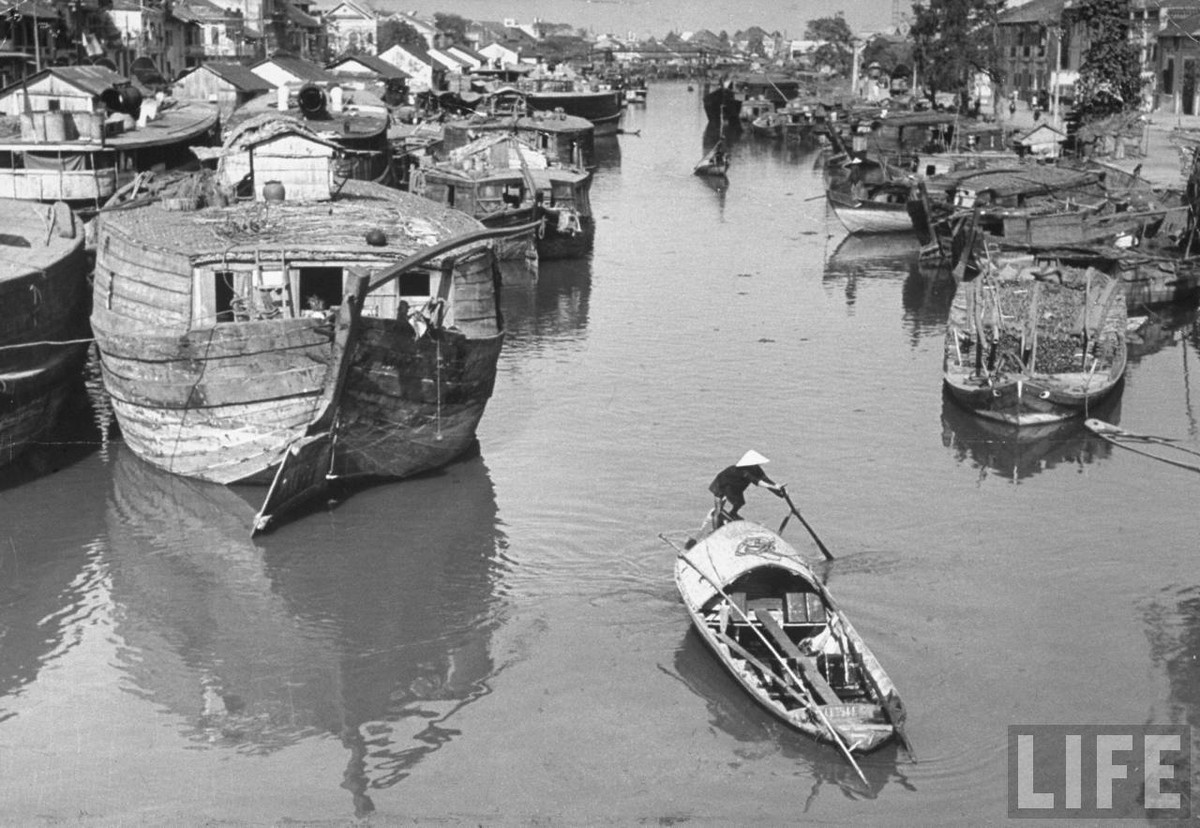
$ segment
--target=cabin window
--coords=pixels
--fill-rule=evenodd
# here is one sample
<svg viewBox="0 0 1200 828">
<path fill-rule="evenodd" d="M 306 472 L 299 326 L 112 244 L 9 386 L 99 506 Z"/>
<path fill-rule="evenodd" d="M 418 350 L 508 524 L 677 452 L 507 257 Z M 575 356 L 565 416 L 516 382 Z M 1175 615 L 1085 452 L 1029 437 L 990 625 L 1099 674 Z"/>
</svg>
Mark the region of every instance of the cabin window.
<svg viewBox="0 0 1200 828">
<path fill-rule="evenodd" d="M 454 185 L 448 185 L 446 188 L 446 197 L 445 204 L 448 206 L 454 207 L 456 203 L 456 189 Z"/>
<path fill-rule="evenodd" d="M 399 296 L 403 299 L 415 299 L 424 300 L 432 296 L 430 272 L 417 270 L 402 274 L 398 280 Z"/>
<path fill-rule="evenodd" d="M 298 277 L 297 281 L 302 311 L 319 311 L 339 306 L 343 298 L 344 270 L 340 267 L 297 267 Z"/>
<path fill-rule="evenodd" d="M 524 188 L 518 184 L 506 184 L 503 189 L 502 199 L 504 203 L 514 207 L 519 207 L 522 203 L 524 192 Z"/>
<path fill-rule="evenodd" d="M 242 303 L 235 303 L 234 276 L 233 271 L 217 271 L 215 275 L 214 288 L 214 310 L 217 323 L 232 322 L 236 321 L 236 307 Z"/>
<path fill-rule="evenodd" d="M 61 110 L 61 100 L 56 98 L 52 98 L 47 100 L 47 105 L 48 111 L 56 112 Z"/>
<path fill-rule="evenodd" d="M 551 199 L 550 206 L 554 206 L 559 203 L 566 203 L 570 204 L 574 202 L 574 195 L 573 188 L 570 182 L 562 182 L 556 181 L 552 183 L 551 192 Z"/>
</svg>

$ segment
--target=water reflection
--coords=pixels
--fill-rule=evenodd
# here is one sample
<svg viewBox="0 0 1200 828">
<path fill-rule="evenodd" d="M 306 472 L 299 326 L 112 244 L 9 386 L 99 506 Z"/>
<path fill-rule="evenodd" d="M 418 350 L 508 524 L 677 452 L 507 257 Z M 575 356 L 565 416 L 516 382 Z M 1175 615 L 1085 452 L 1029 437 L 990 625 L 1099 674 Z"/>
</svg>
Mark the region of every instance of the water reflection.
<svg viewBox="0 0 1200 828">
<path fill-rule="evenodd" d="M 910 326 L 910 342 L 915 346 L 920 339 L 931 334 L 942 335 L 955 290 L 955 283 L 948 269 L 935 259 L 921 257 L 916 239 L 908 234 L 883 234 L 870 236 L 844 236 L 825 262 L 824 281 L 832 286 L 841 285 L 847 307 L 853 307 L 857 301 L 860 280 L 888 280 L 903 279 L 901 298 L 906 323 Z"/>
<path fill-rule="evenodd" d="M 595 150 L 597 166 L 597 170 L 619 170 L 621 165 L 621 146 L 619 136 L 615 134 L 594 136 Z"/>
<path fill-rule="evenodd" d="M 899 748 L 893 744 L 865 756 L 855 756 L 870 788 L 865 791 L 861 780 L 834 747 L 820 744 L 780 723 L 757 705 L 726 671 L 691 626 L 676 651 L 674 663 L 675 674 L 691 692 L 706 702 L 712 726 L 731 736 L 743 745 L 734 752 L 742 758 L 750 760 L 777 750 L 788 758 L 805 765 L 804 770 L 814 778 L 804 806 L 806 812 L 825 784 L 836 786 L 848 799 L 875 798 L 891 780 L 911 789 L 903 771 L 903 761 Z"/>
<path fill-rule="evenodd" d="M 103 576 L 97 562 L 99 542 L 60 549 L 51 554 L 31 539 L 6 534 L 0 541 L 0 723 L 15 715 L 11 707 L 12 701 L 36 680 L 41 670 L 62 657 L 79 643 L 88 618 L 95 609 L 93 598 L 97 580 Z M 86 503 L 81 503 L 78 508 L 86 509 Z"/>
<path fill-rule="evenodd" d="M 497 507 L 489 472 L 478 454 L 433 475 L 357 494 L 322 525 L 314 515 L 299 532 L 292 526 L 257 547 L 245 533 L 255 507 L 236 490 L 166 474 L 144 463 L 122 446 L 116 453 L 107 516 L 112 597 L 117 634 L 123 642 L 119 665 L 132 689 L 180 718 L 184 733 L 198 744 L 266 755 L 309 737 L 332 733 L 348 753 L 342 780 L 358 817 L 374 810 L 368 791 L 400 782 L 427 755 L 457 735 L 447 722 L 458 709 L 489 692 L 488 680 L 497 672 L 488 648 L 500 614 L 498 553 L 507 541 L 497 525 Z M 367 521 L 362 511 L 397 516 L 386 523 L 387 539 L 376 537 L 382 524 Z"/>
<path fill-rule="evenodd" d="M 1095 436 L 1085 427 L 1081 418 L 1040 425 L 1017 427 L 978 416 L 958 405 L 948 393 L 943 389 L 942 428 L 942 441 L 960 463 L 970 464 L 979 469 L 980 482 L 992 473 L 1015 483 L 1061 464 L 1084 465 L 1111 456 L 1111 445 Z M 1118 425 L 1120 418 L 1120 394 L 1111 396 L 1089 412 L 1090 416 Z"/>
<path fill-rule="evenodd" d="M 64 401 L 53 426 L 34 443 L 28 446 L 12 462 L 4 464 L 0 477 L 0 491 L 28 483 L 44 476 L 58 472 L 83 460 L 98 450 L 106 447 L 112 416 L 107 396 L 102 388 L 98 358 L 94 346 L 79 374 L 69 380 Z"/>
<path fill-rule="evenodd" d="M 1149 603 L 1143 610 L 1152 661 L 1164 670 L 1168 682 L 1170 707 L 1167 717 L 1172 724 L 1188 724 L 1191 728 L 1193 749 L 1200 744 L 1200 659 L 1196 658 L 1200 650 L 1200 586 L 1188 585 L 1164 589 L 1160 598 Z M 1190 769 L 1182 768 L 1177 770 L 1174 778 L 1186 780 L 1191 776 Z"/>
<path fill-rule="evenodd" d="M 517 353 L 543 347 L 549 342 L 582 340 L 587 330 L 592 277 L 592 259 L 588 258 L 541 261 L 536 284 L 506 288 L 501 299 L 507 332 L 504 350 Z"/>
<path fill-rule="evenodd" d="M 1195 323 L 1198 312 L 1195 302 L 1141 310 L 1136 316 L 1131 316 L 1128 337 L 1128 354 L 1130 365 L 1169 346 L 1187 342 L 1188 338 L 1195 336 Z"/>
<path fill-rule="evenodd" d="M 908 271 L 902 289 L 901 298 L 906 320 L 911 326 L 910 343 L 915 346 L 920 338 L 931 334 L 944 335 L 945 326 L 957 286 L 948 266 L 938 261 L 912 255 L 908 261 Z"/>
</svg>

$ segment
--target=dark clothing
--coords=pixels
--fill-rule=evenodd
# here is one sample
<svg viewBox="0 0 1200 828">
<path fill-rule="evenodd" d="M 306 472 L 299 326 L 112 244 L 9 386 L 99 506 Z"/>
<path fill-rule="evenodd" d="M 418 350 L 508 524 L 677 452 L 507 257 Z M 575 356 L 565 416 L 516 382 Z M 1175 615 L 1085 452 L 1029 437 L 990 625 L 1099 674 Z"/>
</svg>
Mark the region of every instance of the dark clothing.
<svg viewBox="0 0 1200 828">
<path fill-rule="evenodd" d="M 722 470 L 714 479 L 710 485 L 709 489 L 712 494 L 728 502 L 731 506 L 730 517 L 737 517 L 740 509 L 745 503 L 744 491 L 751 485 L 761 483 L 768 483 L 774 485 L 773 481 L 767 476 L 760 466 L 739 466 L 733 465 Z"/>
</svg>

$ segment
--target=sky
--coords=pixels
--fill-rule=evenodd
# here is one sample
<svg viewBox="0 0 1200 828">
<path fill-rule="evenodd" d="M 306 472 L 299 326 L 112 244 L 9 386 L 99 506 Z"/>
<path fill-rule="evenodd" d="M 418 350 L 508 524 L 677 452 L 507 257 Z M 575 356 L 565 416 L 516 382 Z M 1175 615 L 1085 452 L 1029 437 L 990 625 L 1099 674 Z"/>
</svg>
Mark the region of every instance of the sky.
<svg viewBox="0 0 1200 828">
<path fill-rule="evenodd" d="M 768 31 L 779 31 L 792 39 L 802 39 L 807 21 L 844 12 L 851 29 L 860 34 L 890 27 L 895 0 L 775 0 L 372 0 L 371 5 L 379 11 L 414 11 L 423 16 L 431 16 L 437 12 L 457 14 L 468 19 L 499 21 L 511 17 L 524 24 L 538 18 L 553 23 L 562 23 L 604 34 L 663 37 L 671 31 L 682 32 L 708 29 L 718 34 L 722 29 L 732 34 L 756 25 Z M 910 11 L 912 0 L 898 0 L 901 12 Z"/>
</svg>

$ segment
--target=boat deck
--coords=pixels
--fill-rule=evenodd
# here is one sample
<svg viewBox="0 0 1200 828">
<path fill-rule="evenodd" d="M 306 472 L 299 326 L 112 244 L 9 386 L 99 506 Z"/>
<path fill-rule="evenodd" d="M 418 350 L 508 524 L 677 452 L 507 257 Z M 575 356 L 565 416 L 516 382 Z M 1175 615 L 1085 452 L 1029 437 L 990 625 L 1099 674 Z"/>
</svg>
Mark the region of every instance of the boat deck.
<svg viewBox="0 0 1200 828">
<path fill-rule="evenodd" d="M 0 199 L 0 283 L 28 275 L 32 271 L 44 270 L 50 263 L 60 260 L 72 248 L 78 245 L 76 223 L 69 211 L 56 206 L 24 201 Z"/>
<path fill-rule="evenodd" d="M 217 126 L 219 115 L 215 106 L 194 102 L 179 102 L 159 110 L 158 117 L 139 128 L 109 136 L 102 141 L 83 139 L 55 142 L 22 140 L 21 135 L 20 118 L 0 115 L 0 151 L 67 152 L 129 150 L 184 141 L 202 135 Z"/>
<path fill-rule="evenodd" d="M 154 239 L 159 250 L 185 256 L 194 262 L 218 260 L 250 252 L 261 255 L 273 252 L 290 255 L 305 252 L 366 260 L 394 261 L 456 235 L 477 231 L 480 223 L 460 211 L 446 208 L 418 196 L 366 182 L 348 180 L 336 199 L 320 205 L 326 209 L 314 209 L 314 202 L 275 203 L 240 201 L 230 206 L 188 211 L 168 210 L 161 201 L 136 209 L 111 211 L 106 215 L 104 223 L 118 232 L 140 240 Z M 381 229 L 388 240 L 385 246 L 371 246 L 365 241 L 366 230 Z"/>
</svg>

